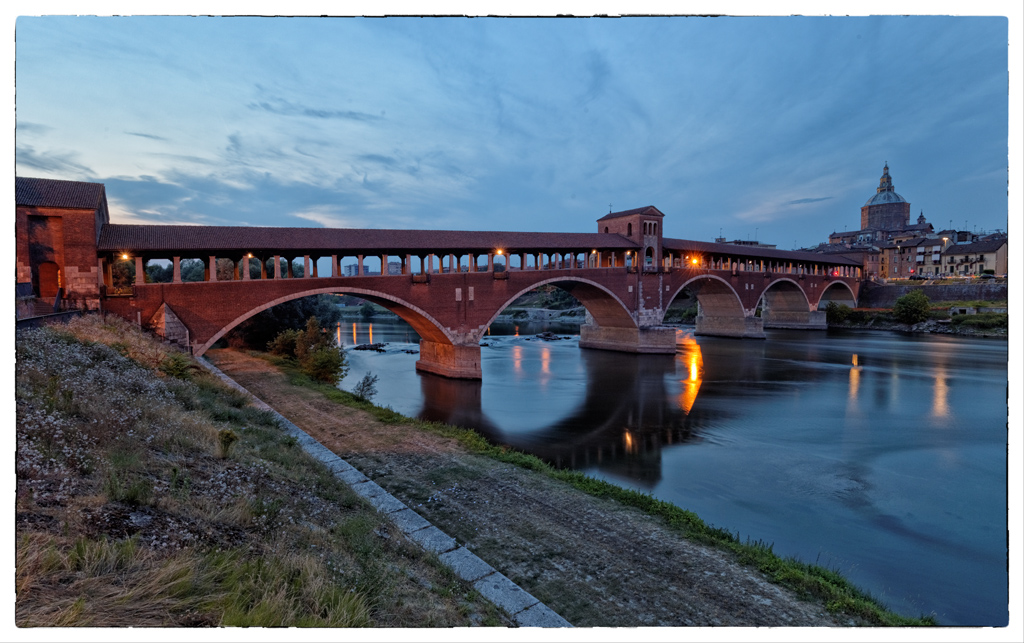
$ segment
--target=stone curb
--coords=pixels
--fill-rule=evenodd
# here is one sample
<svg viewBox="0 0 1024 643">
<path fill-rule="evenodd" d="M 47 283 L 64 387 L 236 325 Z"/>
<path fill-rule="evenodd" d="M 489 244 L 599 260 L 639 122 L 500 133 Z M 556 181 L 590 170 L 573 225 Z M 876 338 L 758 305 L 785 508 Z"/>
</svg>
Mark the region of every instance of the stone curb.
<svg viewBox="0 0 1024 643">
<path fill-rule="evenodd" d="M 520 627 L 573 627 L 570 623 L 463 546 L 458 546 L 454 538 L 450 537 L 353 467 L 202 357 L 196 357 L 199 363 L 229 386 L 241 392 L 251 399 L 254 406 L 273 414 L 287 433 L 313 457 L 328 467 L 335 476 L 350 486 L 354 491 L 387 517 L 403 533 L 426 550 L 438 554 L 439 560 L 463 580 L 470 583 L 482 596 L 507 612 Z"/>
</svg>

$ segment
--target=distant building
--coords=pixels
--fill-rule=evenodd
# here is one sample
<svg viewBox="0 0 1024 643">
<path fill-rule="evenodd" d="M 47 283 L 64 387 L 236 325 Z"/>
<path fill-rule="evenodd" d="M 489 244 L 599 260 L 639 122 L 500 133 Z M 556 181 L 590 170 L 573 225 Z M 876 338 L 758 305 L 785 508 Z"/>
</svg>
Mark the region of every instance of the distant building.
<svg viewBox="0 0 1024 643">
<path fill-rule="evenodd" d="M 347 276 L 349 277 L 358 275 L 358 265 L 354 263 L 343 265 L 341 268 L 343 276 Z M 397 261 L 389 261 L 388 266 L 388 275 L 398 275 L 402 274 L 401 269 L 401 263 Z M 381 272 L 368 270 L 364 267 L 363 276 L 379 276 Z"/>
<path fill-rule="evenodd" d="M 943 272 L 952 276 L 979 276 L 989 269 L 993 274 L 1002 276 L 1008 273 L 1008 247 L 1006 235 L 990 235 L 989 237 L 970 243 L 949 245 L 943 254 Z"/>
<path fill-rule="evenodd" d="M 715 239 L 715 243 L 722 243 L 741 246 L 765 248 L 773 249 L 777 248 L 777 244 L 767 244 L 756 241 L 744 240 L 739 240 L 727 241 L 725 237 L 720 237 Z"/>
<path fill-rule="evenodd" d="M 886 163 L 875 195 L 870 198 L 861 209 L 860 230 L 835 232 L 829 236 L 829 245 L 844 245 L 848 247 L 873 245 L 893 240 L 898 240 L 929 236 L 934 233 L 933 226 L 926 221 L 922 211 L 914 224 L 910 224 L 910 202 L 896 192 Z"/>
<path fill-rule="evenodd" d="M 833 232 L 829 237 L 829 242 L 807 250 L 846 257 L 861 262 L 865 277 L 889 279 L 919 276 L 936 277 L 943 275 L 961 275 L 970 268 L 971 260 L 965 261 L 968 267 L 961 270 L 964 264 L 952 264 L 955 270 L 951 270 L 946 253 L 959 246 L 979 242 L 979 236 L 971 232 L 946 229 L 936 233 L 921 211 L 915 223 L 910 223 L 910 202 L 896 192 L 886 163 L 876 192 L 861 208 L 860 230 Z M 957 250 L 957 260 L 968 259 L 968 254 Z M 975 269 L 983 263 L 974 259 Z M 996 261 L 990 250 L 987 258 Z M 1005 274 L 1005 266 L 1002 271 L 997 270 L 997 274 Z"/>
</svg>

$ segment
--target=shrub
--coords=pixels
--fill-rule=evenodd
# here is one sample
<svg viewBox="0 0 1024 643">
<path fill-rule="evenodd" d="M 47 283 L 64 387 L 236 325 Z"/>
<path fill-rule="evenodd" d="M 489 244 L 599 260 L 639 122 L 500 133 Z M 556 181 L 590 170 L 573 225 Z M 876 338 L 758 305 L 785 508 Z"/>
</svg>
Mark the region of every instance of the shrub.
<svg viewBox="0 0 1024 643">
<path fill-rule="evenodd" d="M 354 395 L 369 402 L 377 393 L 376 384 L 379 378 L 371 373 L 369 371 L 360 381 L 353 390 Z"/>
<path fill-rule="evenodd" d="M 308 352 L 305 357 L 300 363 L 304 373 L 314 380 L 335 385 L 343 378 L 347 370 L 345 366 L 344 356 L 337 347 L 329 346 L 327 347 L 319 347 Z"/>
<path fill-rule="evenodd" d="M 897 299 L 893 308 L 893 314 L 898 322 L 906 324 L 914 324 L 924 321 L 928 318 L 930 310 L 930 301 L 926 295 L 920 290 L 914 290 L 907 294 L 902 296 Z"/>
<path fill-rule="evenodd" d="M 288 356 L 294 356 L 295 354 L 297 336 L 299 331 L 293 329 L 289 329 L 281 332 L 272 340 L 266 345 L 269 352 L 275 355 Z"/>
<path fill-rule="evenodd" d="M 160 371 L 169 376 L 184 380 L 192 380 L 193 372 L 199 367 L 188 357 L 182 353 L 171 353 L 161 361 L 158 367 Z"/>
<path fill-rule="evenodd" d="M 226 459 L 229 455 L 232 445 L 240 439 L 237 434 L 230 429 L 223 429 L 218 432 L 219 455 L 222 459 Z"/>
<path fill-rule="evenodd" d="M 951 319 L 951 324 L 955 326 L 983 329 L 1008 328 L 1008 314 L 1004 313 L 980 313 L 975 315 L 954 315 Z"/>
<path fill-rule="evenodd" d="M 850 317 L 852 310 L 850 307 L 844 304 L 840 304 L 834 301 L 829 301 L 825 309 L 827 325 L 836 325 L 845 323 Z"/>
</svg>

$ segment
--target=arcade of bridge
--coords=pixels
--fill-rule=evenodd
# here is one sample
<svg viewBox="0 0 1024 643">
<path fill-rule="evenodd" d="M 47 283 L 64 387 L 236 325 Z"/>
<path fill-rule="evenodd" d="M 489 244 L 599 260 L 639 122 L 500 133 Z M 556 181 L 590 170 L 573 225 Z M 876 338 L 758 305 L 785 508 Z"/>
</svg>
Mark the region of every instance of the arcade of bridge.
<svg viewBox="0 0 1024 643">
<path fill-rule="evenodd" d="M 593 323 L 581 332 L 581 346 L 637 352 L 675 352 L 674 331 L 659 328 L 669 303 L 685 287 L 695 292 L 703 310 L 697 321 L 697 333 L 745 337 L 764 337 L 763 326 L 823 328 L 823 321 L 812 318 L 823 292 L 836 283 L 855 282 L 859 269 L 854 262 L 813 254 L 664 238 L 660 259 L 637 262 L 638 244 L 620 234 L 436 231 L 108 225 L 101 232 L 97 253 L 107 309 L 144 323 L 169 308 L 189 332 L 190 344 L 199 355 L 234 326 L 260 311 L 294 298 L 323 293 L 350 293 L 377 303 L 405 319 L 422 337 L 419 368 L 451 377 L 479 377 L 479 342 L 486 329 L 507 305 L 529 290 L 549 283 L 570 292 L 587 308 Z M 146 259 L 170 257 L 176 270 L 170 284 L 146 284 L 143 269 Z M 124 258 L 136 262 L 136 284 L 118 292 L 112 280 L 111 264 Z M 208 266 L 203 282 L 181 283 L 180 263 L 183 258 L 201 258 Z M 368 275 L 361 267 L 367 257 L 379 257 L 382 267 L 393 257 L 400 258 L 401 274 Z M 229 280 L 217 280 L 217 258 L 229 257 L 240 267 Z M 302 256 L 307 270 L 299 280 L 281 267 L 281 260 Z M 355 256 L 360 267 L 350 276 L 341 276 L 340 259 Z M 315 268 L 319 257 L 331 257 L 331 276 L 319 276 Z M 765 319 L 753 315 L 763 295 Z M 272 278 L 267 279 L 266 260 L 273 260 Z M 257 261 L 262 269 L 253 272 L 249 260 Z"/>
</svg>

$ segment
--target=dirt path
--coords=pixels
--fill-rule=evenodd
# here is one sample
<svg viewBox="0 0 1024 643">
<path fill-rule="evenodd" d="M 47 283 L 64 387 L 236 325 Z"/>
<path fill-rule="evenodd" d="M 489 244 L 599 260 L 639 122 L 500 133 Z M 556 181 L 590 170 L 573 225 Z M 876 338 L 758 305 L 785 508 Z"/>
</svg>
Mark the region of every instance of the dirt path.
<svg viewBox="0 0 1024 643">
<path fill-rule="evenodd" d="M 468 452 L 451 440 L 402 425 L 384 425 L 366 413 L 330 402 L 314 391 L 289 385 L 283 375 L 263 360 L 228 349 L 206 353 L 212 363 L 343 458 L 578 627 L 685 626 L 843 626 L 820 605 L 797 599 L 792 593 L 766 581 L 760 573 L 735 563 L 727 554 L 689 542 L 637 510 L 587 495 L 555 480 Z"/>
</svg>

